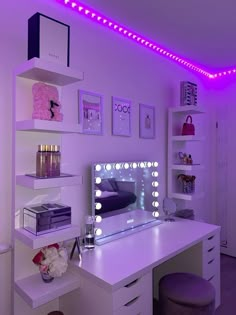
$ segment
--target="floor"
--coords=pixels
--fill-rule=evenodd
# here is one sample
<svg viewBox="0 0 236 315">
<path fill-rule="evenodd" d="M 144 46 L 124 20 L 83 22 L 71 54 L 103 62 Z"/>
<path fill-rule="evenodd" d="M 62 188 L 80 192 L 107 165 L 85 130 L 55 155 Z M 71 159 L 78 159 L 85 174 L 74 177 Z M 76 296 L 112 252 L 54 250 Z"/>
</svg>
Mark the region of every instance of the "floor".
<svg viewBox="0 0 236 315">
<path fill-rule="evenodd" d="M 236 305 L 236 258 L 231 257 L 226 255 L 221 255 L 221 303 L 220 307 L 216 310 L 215 315 L 235 315 L 236 313 L 235 307 Z"/>
</svg>

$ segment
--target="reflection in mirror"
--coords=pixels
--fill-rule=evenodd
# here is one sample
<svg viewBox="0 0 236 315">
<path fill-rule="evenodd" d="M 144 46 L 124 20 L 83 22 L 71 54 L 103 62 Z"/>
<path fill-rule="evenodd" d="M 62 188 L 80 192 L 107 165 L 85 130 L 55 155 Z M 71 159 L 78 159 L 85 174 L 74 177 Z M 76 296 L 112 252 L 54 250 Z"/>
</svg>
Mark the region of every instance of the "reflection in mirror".
<svg viewBox="0 0 236 315">
<path fill-rule="evenodd" d="M 158 162 L 138 161 L 140 162 L 126 162 L 106 163 L 94 164 L 92 167 L 92 193 L 93 215 L 102 217 L 102 221 L 96 226 L 100 234 L 96 236 L 96 241 L 109 237 L 116 234 L 117 238 L 122 236 L 116 233 L 124 232 L 139 227 L 144 227 L 144 225 L 151 223 L 156 224 L 161 222 L 157 219 L 159 215 L 158 210 L 159 205 L 158 200 Z"/>
</svg>

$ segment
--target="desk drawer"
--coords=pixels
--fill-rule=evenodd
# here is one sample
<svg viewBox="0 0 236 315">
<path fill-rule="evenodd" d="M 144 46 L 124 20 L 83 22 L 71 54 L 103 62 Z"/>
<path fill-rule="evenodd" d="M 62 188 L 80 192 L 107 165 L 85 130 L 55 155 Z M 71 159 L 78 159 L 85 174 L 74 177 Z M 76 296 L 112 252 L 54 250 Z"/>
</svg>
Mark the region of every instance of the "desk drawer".
<svg viewBox="0 0 236 315">
<path fill-rule="evenodd" d="M 219 273 L 219 259 L 215 258 L 212 259 L 208 261 L 208 262 L 204 264 L 203 269 L 203 277 L 208 280 L 212 278 L 214 276 Z"/>
<path fill-rule="evenodd" d="M 142 295 L 135 297 L 135 298 L 121 307 L 121 308 L 114 312 L 114 315 L 145 315 L 144 310 L 145 312 L 144 308 L 146 304 L 144 295 Z"/>
<path fill-rule="evenodd" d="M 119 309 L 119 308 L 124 306 L 124 311 L 127 309 L 131 309 L 135 308 L 136 302 L 139 303 L 140 298 L 136 299 L 138 297 L 140 297 L 145 290 L 149 290 L 149 288 L 152 288 L 152 274 L 151 272 L 139 278 L 135 279 L 123 287 L 119 289 L 113 293 L 113 308 L 114 310 Z"/>
</svg>

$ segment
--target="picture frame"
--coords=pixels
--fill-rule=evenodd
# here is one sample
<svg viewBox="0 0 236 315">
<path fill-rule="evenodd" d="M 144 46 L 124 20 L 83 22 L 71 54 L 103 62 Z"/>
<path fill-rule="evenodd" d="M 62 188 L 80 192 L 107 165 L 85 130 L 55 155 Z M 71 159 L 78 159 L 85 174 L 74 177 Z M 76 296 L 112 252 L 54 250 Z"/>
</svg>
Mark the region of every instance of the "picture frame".
<svg viewBox="0 0 236 315">
<path fill-rule="evenodd" d="M 113 135 L 124 136 L 128 137 L 131 136 L 131 106 L 132 102 L 129 100 L 113 96 L 112 99 L 112 133 Z"/>
<path fill-rule="evenodd" d="M 142 104 L 140 102 L 139 107 L 139 134 L 140 138 L 149 139 L 154 139 L 155 137 L 155 107 L 150 105 Z"/>
<path fill-rule="evenodd" d="M 100 94 L 88 91 L 83 90 L 79 90 L 78 93 L 79 116 L 79 123 L 81 126 L 81 132 L 85 134 L 100 135 L 104 134 L 103 133 L 103 96 Z"/>
</svg>

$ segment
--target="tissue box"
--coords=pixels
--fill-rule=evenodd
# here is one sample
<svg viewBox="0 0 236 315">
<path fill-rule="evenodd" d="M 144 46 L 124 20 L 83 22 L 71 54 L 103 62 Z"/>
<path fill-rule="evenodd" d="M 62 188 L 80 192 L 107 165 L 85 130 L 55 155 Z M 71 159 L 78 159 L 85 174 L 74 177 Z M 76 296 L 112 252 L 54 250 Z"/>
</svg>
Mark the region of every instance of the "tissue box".
<svg viewBox="0 0 236 315">
<path fill-rule="evenodd" d="M 23 209 L 23 228 L 35 235 L 39 235 L 51 232 L 71 226 L 71 207 L 57 203 L 49 203 L 45 204 L 41 204 L 35 205 L 28 207 L 28 206 Z"/>
<path fill-rule="evenodd" d="M 69 53 L 70 33 L 70 29 L 69 25 L 67 25 L 40 13 L 35 13 L 28 21 L 28 60 L 36 57 L 61 64 L 69 67 Z"/>
</svg>

